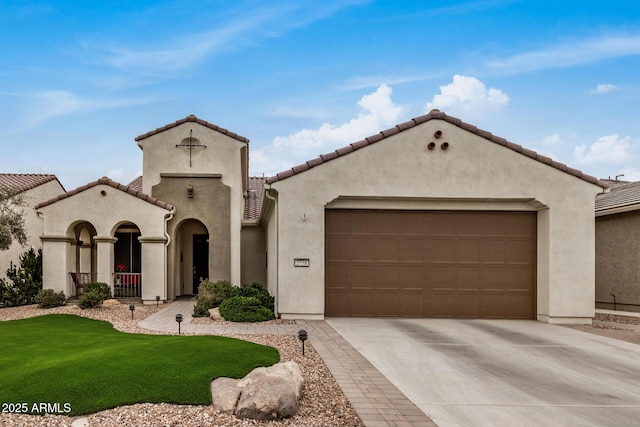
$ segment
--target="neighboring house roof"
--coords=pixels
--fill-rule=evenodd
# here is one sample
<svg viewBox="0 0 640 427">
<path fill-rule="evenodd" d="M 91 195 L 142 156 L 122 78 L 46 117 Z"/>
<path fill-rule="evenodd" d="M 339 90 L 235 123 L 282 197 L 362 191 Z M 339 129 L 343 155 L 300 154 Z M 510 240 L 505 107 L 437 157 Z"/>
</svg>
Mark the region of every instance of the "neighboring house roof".
<svg viewBox="0 0 640 427">
<path fill-rule="evenodd" d="M 7 173 L 5 174 L 0 174 L 0 186 L 9 188 L 18 192 L 19 193 L 35 188 L 51 181 L 57 180 L 64 192 L 64 188 L 60 183 L 55 175 L 51 174 L 13 174 Z"/>
<path fill-rule="evenodd" d="M 461 120 L 434 109 L 427 114 L 397 125 L 374 135 L 318 157 L 268 178 L 265 183 L 269 184 L 274 183 L 300 173 L 344 155 L 378 142 L 386 138 L 431 120 L 438 119 L 443 120 L 497 144 L 505 147 L 528 157 L 603 188 L 607 188 L 607 184 L 576 169 L 571 168 L 564 164 L 525 148 L 520 145 L 510 142 L 487 131 L 478 128 Z"/>
<path fill-rule="evenodd" d="M 143 177 L 141 176 L 139 176 L 136 178 L 128 184 L 126 185 L 138 191 L 142 191 L 143 187 Z"/>
<path fill-rule="evenodd" d="M 640 182 L 627 182 L 619 185 L 615 185 L 609 192 L 598 194 L 595 201 L 595 207 L 596 215 L 600 214 L 600 215 L 617 213 L 640 209 Z"/>
<path fill-rule="evenodd" d="M 179 120 L 175 122 L 156 129 L 148 132 L 135 138 L 137 142 L 170 129 L 178 126 L 184 123 L 190 122 L 194 122 L 204 126 L 210 129 L 217 131 L 237 140 L 248 144 L 249 140 L 246 138 L 237 134 L 226 129 L 198 118 L 194 115 L 190 115 L 185 118 Z"/>
<path fill-rule="evenodd" d="M 106 177 L 102 177 L 102 178 L 70 191 L 64 193 L 56 197 L 36 205 L 35 208 L 38 209 L 75 195 L 98 185 L 107 185 L 114 188 L 132 195 L 147 202 L 165 209 L 168 210 L 173 210 L 173 205 L 163 201 L 159 200 L 136 189 L 131 186 L 126 186 L 116 182 Z"/>
<path fill-rule="evenodd" d="M 248 188 L 245 198 L 244 219 L 249 220 L 257 220 L 260 210 L 263 186 L 266 181 L 266 177 L 249 177 Z"/>
</svg>

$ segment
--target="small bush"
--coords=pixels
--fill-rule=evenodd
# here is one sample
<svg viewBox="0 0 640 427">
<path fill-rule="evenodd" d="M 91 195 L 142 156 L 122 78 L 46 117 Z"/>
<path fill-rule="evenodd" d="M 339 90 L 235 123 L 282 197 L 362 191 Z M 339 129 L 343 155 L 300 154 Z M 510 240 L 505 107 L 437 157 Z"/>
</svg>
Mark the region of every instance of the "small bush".
<svg viewBox="0 0 640 427">
<path fill-rule="evenodd" d="M 235 296 L 227 299 L 220 304 L 220 313 L 224 318 L 225 320 L 235 322 L 260 322 L 270 320 L 274 318 L 274 311 L 260 304 L 260 299 L 253 297 Z"/>
<path fill-rule="evenodd" d="M 84 285 L 83 293 L 86 293 L 95 291 L 99 295 L 100 295 L 102 300 L 111 299 L 112 297 L 111 291 L 111 287 L 107 284 L 102 282 L 91 282 Z"/>
<path fill-rule="evenodd" d="M 240 287 L 233 288 L 233 296 L 249 297 L 253 297 L 257 299 L 260 305 L 274 312 L 274 306 L 275 298 L 269 294 L 269 293 L 261 284 L 257 283 L 251 284 L 245 284 Z"/>
<path fill-rule="evenodd" d="M 38 305 L 38 307 L 46 309 L 66 305 L 66 298 L 63 291 L 57 293 L 52 289 L 41 289 L 35 297 L 35 301 Z"/>
<path fill-rule="evenodd" d="M 105 299 L 111 299 L 111 289 L 108 284 L 99 282 L 92 282 L 88 283 L 84 286 L 83 293 L 79 299 L 79 306 L 84 309 L 87 308 L 96 308 L 100 306 Z"/>
<path fill-rule="evenodd" d="M 205 317 L 209 316 L 209 309 L 217 307 L 226 299 L 232 295 L 234 286 L 229 281 L 218 281 L 214 283 L 206 279 L 201 282 L 198 288 L 198 292 L 197 301 L 194 307 L 193 317 Z"/>
</svg>

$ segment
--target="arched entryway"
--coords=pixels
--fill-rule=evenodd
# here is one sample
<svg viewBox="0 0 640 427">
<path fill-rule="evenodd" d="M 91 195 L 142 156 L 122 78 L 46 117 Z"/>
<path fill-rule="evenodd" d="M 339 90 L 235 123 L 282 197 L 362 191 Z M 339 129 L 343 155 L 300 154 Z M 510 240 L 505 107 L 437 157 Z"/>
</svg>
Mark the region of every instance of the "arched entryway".
<svg viewBox="0 0 640 427">
<path fill-rule="evenodd" d="M 183 221 L 177 228 L 176 235 L 175 267 L 175 295 L 190 295 L 197 294 L 198 284 L 204 279 L 209 278 L 209 233 L 207 227 L 200 221 L 193 219 Z"/>
<path fill-rule="evenodd" d="M 113 293 L 115 298 L 137 298 L 141 297 L 142 288 L 141 265 L 141 244 L 139 240 L 141 233 L 139 228 L 134 223 L 124 223 L 119 225 L 114 234 L 116 240 L 114 244 L 114 278 Z"/>
<path fill-rule="evenodd" d="M 68 233 L 72 236 L 71 245 L 73 250 L 74 256 L 72 260 L 72 267 L 68 274 L 69 284 L 71 290 L 71 294 L 77 296 L 81 294 L 85 283 L 94 282 L 97 280 L 96 265 L 96 245 L 94 238 L 97 234 L 94 226 L 88 222 L 84 221 L 74 224 Z"/>
</svg>

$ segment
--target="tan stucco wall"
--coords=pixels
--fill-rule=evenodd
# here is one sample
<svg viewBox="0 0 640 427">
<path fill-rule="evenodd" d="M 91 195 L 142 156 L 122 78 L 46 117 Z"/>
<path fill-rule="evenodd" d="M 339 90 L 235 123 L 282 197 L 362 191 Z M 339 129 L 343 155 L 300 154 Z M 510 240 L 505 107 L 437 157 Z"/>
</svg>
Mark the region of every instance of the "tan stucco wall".
<svg viewBox="0 0 640 427">
<path fill-rule="evenodd" d="M 164 227 L 164 217 L 169 214 L 167 210 L 107 185 L 98 185 L 39 209 L 44 219 L 44 232 L 42 238 L 44 243 L 43 256 L 43 286 L 57 291 L 62 290 L 69 296 L 72 292 L 68 273 L 77 269 L 74 225 L 83 222 L 89 222 L 95 229 L 97 280 L 112 284 L 113 262 L 113 237 L 118 225 L 126 222 L 135 224 L 141 231 L 142 255 L 143 297 L 152 295 L 155 304 L 155 295 L 160 295 L 162 299 L 166 299 L 165 284 L 165 268 L 164 245 L 156 242 L 165 242 Z"/>
<path fill-rule="evenodd" d="M 6 278 L 6 271 L 10 266 L 11 261 L 15 265 L 19 266 L 20 260 L 20 256 L 31 247 L 37 250 L 41 248 L 42 244 L 39 238 L 43 231 L 43 219 L 39 218 L 33 206 L 50 199 L 64 192 L 63 188 L 57 180 L 53 180 L 32 189 L 28 190 L 23 193 L 25 200 L 25 207 L 21 208 L 23 215 L 26 234 L 27 232 L 27 244 L 23 246 L 14 241 L 8 250 L 4 251 L 0 251 L 0 278 Z"/>
<path fill-rule="evenodd" d="M 600 188 L 482 138 L 444 121 L 432 120 L 372 145 L 271 185 L 278 193 L 277 223 L 279 229 L 277 247 L 277 273 L 269 271 L 269 281 L 276 280 L 279 291 L 279 310 L 283 317 L 303 317 L 322 318 L 324 311 L 324 209 L 339 198 L 345 207 L 358 206 L 357 199 L 384 199 L 389 209 L 404 209 L 409 198 L 415 209 L 524 210 L 538 211 L 538 274 L 537 307 L 538 319 L 551 322 L 589 322 L 594 314 L 594 198 Z M 443 138 L 436 140 L 438 147 L 433 150 L 426 149 L 436 130 L 443 131 Z M 310 268 L 294 268 L 293 258 L 310 258 Z M 448 150 L 440 150 L 439 145 L 446 140 L 450 145 Z M 269 268 L 275 261 L 269 253 Z M 268 218 L 270 228 L 275 219 Z M 274 250 L 269 241 L 269 251 Z"/>
<path fill-rule="evenodd" d="M 192 240 L 187 241 L 184 236 L 178 236 L 177 232 L 187 235 L 209 233 L 209 279 L 213 281 L 222 280 L 231 280 L 232 274 L 232 232 L 231 225 L 233 216 L 230 210 L 231 201 L 230 199 L 231 189 L 223 183 L 219 175 L 196 174 L 192 175 L 180 174 L 163 174 L 160 183 L 154 186 L 152 191 L 155 197 L 170 203 L 176 207 L 176 213 L 173 219 L 168 223 L 168 232 L 171 237 L 168 256 L 177 266 L 179 262 L 179 252 L 183 251 L 182 272 L 175 269 L 176 274 L 169 279 L 169 288 L 175 289 L 177 295 L 192 294 L 191 283 L 187 283 L 187 278 L 191 281 Z M 190 219 L 196 219 L 205 227 L 195 230 L 180 228 L 181 224 Z M 186 191 L 187 186 L 193 186 L 193 197 L 189 198 Z"/>
<path fill-rule="evenodd" d="M 640 311 L 640 211 L 634 211 L 619 214 L 596 217 L 595 229 L 596 241 L 596 308 L 614 309 L 612 293 L 616 296 L 616 309 L 630 311 Z"/>
<path fill-rule="evenodd" d="M 229 188 L 228 222 L 229 226 L 229 250 L 230 276 L 224 278 L 238 284 L 241 279 L 241 222 L 244 210 L 242 152 L 246 148 L 246 144 L 217 131 L 213 130 L 194 122 L 187 122 L 137 142 L 143 150 L 143 192 L 165 201 L 172 202 L 161 197 L 165 193 L 156 193 L 156 187 L 163 179 L 161 175 L 180 174 L 201 175 L 220 174 L 222 184 Z M 192 163 L 189 167 L 189 148 L 175 146 L 188 139 L 190 130 L 194 131 L 191 135 L 207 148 L 195 148 L 191 151 Z M 178 214 L 185 205 L 176 203 Z M 187 195 L 186 190 L 180 194 Z"/>
<path fill-rule="evenodd" d="M 241 266 L 242 264 L 241 284 L 261 283 L 264 287 L 267 285 L 266 270 L 266 237 L 264 228 L 256 224 L 243 224 L 241 235 L 242 243 Z"/>
</svg>

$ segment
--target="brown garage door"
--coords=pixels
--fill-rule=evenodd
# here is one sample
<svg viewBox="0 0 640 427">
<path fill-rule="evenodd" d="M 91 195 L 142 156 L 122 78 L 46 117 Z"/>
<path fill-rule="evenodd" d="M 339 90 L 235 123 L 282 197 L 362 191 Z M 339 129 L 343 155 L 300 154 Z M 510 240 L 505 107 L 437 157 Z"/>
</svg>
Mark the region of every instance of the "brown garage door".
<svg viewBox="0 0 640 427">
<path fill-rule="evenodd" d="M 326 210 L 325 287 L 325 314 L 338 316 L 445 317 L 532 319 L 535 314 L 536 284 L 536 214 L 532 212 L 489 212 Z"/>
</svg>

